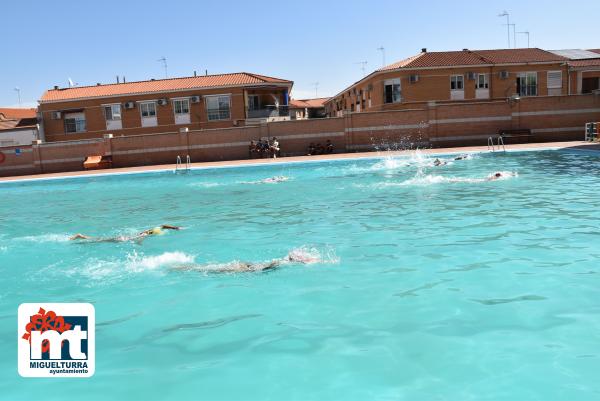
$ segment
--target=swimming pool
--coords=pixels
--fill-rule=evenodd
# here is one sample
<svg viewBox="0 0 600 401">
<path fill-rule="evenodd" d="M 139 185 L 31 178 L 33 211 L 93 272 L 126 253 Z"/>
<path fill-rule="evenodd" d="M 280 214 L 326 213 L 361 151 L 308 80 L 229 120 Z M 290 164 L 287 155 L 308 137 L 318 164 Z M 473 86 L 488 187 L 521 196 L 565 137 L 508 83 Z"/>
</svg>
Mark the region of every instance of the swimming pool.
<svg viewBox="0 0 600 401">
<path fill-rule="evenodd" d="M 600 295 L 598 188 L 600 184 L 599 156 L 589 152 L 541 151 L 473 155 L 470 159 L 454 161 L 452 156 L 439 156 L 447 165 L 433 167 L 433 159 L 418 153 L 405 157 L 201 170 L 176 175 L 171 172 L 0 184 L 0 237 L 0 399 L 63 399 L 68 394 L 90 399 L 323 400 L 407 399 L 584 400 L 600 398 Z M 21 302 L 92 302 L 96 309 L 96 374 L 90 379 L 25 380 L 17 375 L 15 333 L 17 307 Z M 282 257 L 294 250 L 319 258 L 315 264 L 289 264 L 268 272 L 211 274 L 235 261 L 260 262 Z M 164 223 L 184 226 L 183 230 L 145 239 L 142 243 L 78 243 L 67 240 L 74 233 L 102 236 L 130 235 Z M 288 176 L 288 181 L 264 183 L 265 177 Z M 494 171 L 506 172 L 501 180 L 485 180 Z M 201 271 L 173 271 L 181 265 L 192 265 Z"/>
</svg>

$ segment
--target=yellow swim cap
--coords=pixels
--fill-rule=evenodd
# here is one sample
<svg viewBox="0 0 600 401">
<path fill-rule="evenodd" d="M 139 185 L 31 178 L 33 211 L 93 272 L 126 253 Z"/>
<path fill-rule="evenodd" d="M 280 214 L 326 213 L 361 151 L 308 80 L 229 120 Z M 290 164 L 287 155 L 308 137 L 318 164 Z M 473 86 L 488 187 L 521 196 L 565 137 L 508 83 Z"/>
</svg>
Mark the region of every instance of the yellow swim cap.
<svg viewBox="0 0 600 401">
<path fill-rule="evenodd" d="M 160 235 L 164 233 L 160 227 L 156 227 L 152 229 L 151 229 L 149 233 L 151 235 Z"/>
</svg>

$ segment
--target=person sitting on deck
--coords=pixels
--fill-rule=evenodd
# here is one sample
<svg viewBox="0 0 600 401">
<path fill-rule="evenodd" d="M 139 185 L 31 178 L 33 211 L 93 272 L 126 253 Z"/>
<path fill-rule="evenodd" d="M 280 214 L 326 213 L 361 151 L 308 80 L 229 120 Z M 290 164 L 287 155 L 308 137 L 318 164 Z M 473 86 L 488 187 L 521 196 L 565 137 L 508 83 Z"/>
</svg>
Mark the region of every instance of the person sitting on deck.
<svg viewBox="0 0 600 401">
<path fill-rule="evenodd" d="M 163 224 L 163 225 L 149 229 L 143 231 L 135 235 L 131 236 L 103 237 L 93 237 L 86 235 L 78 233 L 71 237 L 70 240 L 84 240 L 84 242 L 94 243 L 105 242 L 124 242 L 133 241 L 140 242 L 149 236 L 161 235 L 165 232 L 162 230 L 180 230 L 180 226 L 175 226 Z"/>
<path fill-rule="evenodd" d="M 324 146 L 320 143 L 319 142 L 316 146 L 316 149 L 315 154 L 322 155 L 320 154 L 324 154 L 325 150 Z"/>
<path fill-rule="evenodd" d="M 272 142 L 270 146 L 270 151 L 273 158 L 275 158 L 280 154 L 280 150 L 279 143 L 276 137 L 274 137 Z"/>
<path fill-rule="evenodd" d="M 328 154 L 332 154 L 334 149 L 333 145 L 329 139 L 328 139 L 325 146 L 326 148 L 326 153 Z"/>
<path fill-rule="evenodd" d="M 315 147 L 314 143 L 311 142 L 308 147 L 308 151 L 307 155 L 310 156 L 315 154 Z"/>
<path fill-rule="evenodd" d="M 256 153 L 257 149 L 257 148 L 256 144 L 254 140 L 252 140 L 250 141 L 249 150 L 249 157 L 250 159 L 254 158 L 254 154 Z"/>
</svg>

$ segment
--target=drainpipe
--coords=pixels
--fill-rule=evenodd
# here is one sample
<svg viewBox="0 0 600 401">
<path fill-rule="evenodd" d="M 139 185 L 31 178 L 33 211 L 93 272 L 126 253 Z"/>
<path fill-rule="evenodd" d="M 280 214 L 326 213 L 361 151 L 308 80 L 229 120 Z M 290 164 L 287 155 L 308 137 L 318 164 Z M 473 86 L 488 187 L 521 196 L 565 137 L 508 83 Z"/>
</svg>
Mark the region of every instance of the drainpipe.
<svg viewBox="0 0 600 401">
<path fill-rule="evenodd" d="M 571 77 L 570 72 L 571 74 L 571 68 L 569 64 L 567 63 L 566 62 L 567 69 L 568 87 L 568 91 L 567 95 L 571 95 Z"/>
</svg>

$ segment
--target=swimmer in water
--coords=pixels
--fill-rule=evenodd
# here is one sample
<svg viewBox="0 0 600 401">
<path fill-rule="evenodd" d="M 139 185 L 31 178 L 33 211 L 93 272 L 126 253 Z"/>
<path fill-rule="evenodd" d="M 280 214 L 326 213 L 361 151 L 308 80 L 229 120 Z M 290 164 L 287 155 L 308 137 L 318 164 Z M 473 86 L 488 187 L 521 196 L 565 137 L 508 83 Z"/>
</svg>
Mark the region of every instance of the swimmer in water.
<svg viewBox="0 0 600 401">
<path fill-rule="evenodd" d="M 438 158 L 436 158 L 433 163 L 433 165 L 437 167 L 438 166 L 446 165 L 447 163 L 444 161 L 442 161 Z"/>
<path fill-rule="evenodd" d="M 227 264 L 211 267 L 211 265 L 198 265 L 194 264 L 190 265 L 182 265 L 171 268 L 172 271 L 193 271 L 209 273 L 229 273 L 252 272 L 259 272 L 273 270 L 287 264 L 307 264 L 319 262 L 319 258 L 296 251 L 291 251 L 289 254 L 282 258 L 275 259 L 267 262 L 259 262 L 257 263 L 241 261 L 237 261 Z"/>
<path fill-rule="evenodd" d="M 283 176 L 275 176 L 263 180 L 260 182 L 267 183 L 276 183 L 283 182 L 289 180 L 289 177 Z"/>
<path fill-rule="evenodd" d="M 180 227 L 176 226 L 169 225 L 163 224 L 163 225 L 146 230 L 132 236 L 103 237 L 93 237 L 86 235 L 78 233 L 71 237 L 70 240 L 82 240 L 85 242 L 95 243 L 104 242 L 124 242 L 133 241 L 140 242 L 149 236 L 161 235 L 165 232 L 162 230 L 180 230 Z"/>
<path fill-rule="evenodd" d="M 464 160 L 469 159 L 470 157 L 469 155 L 465 154 L 461 155 L 460 155 L 454 158 L 455 161 Z"/>
<path fill-rule="evenodd" d="M 497 180 L 504 177 L 502 173 L 498 172 L 497 172 L 493 174 L 489 176 L 488 176 L 486 180 L 489 181 Z"/>
</svg>

